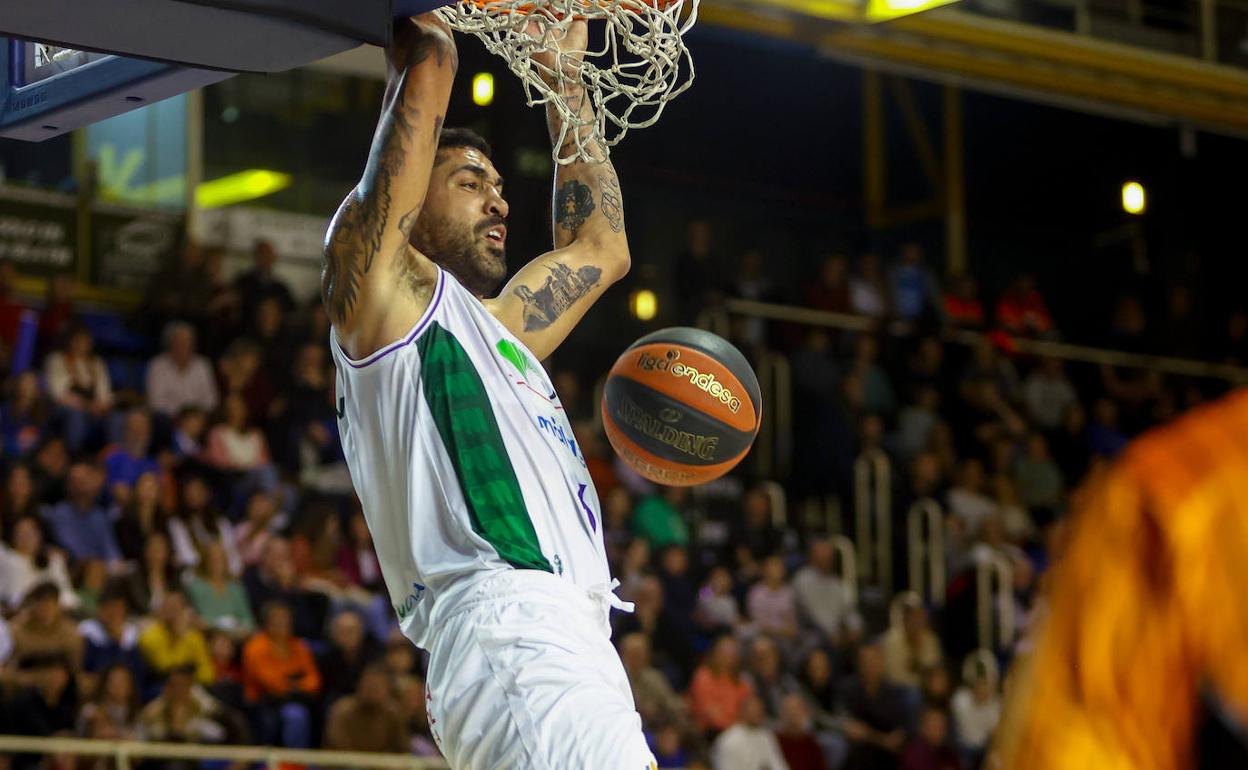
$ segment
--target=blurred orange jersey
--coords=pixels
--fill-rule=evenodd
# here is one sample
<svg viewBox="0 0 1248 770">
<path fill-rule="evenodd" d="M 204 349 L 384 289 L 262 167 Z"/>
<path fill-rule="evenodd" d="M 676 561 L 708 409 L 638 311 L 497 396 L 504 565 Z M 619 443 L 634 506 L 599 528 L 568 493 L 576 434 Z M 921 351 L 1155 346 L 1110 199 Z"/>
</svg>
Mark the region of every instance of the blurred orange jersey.
<svg viewBox="0 0 1248 770">
<path fill-rule="evenodd" d="M 1248 392 L 1239 392 L 1136 440 L 1112 467 L 1090 483 L 1077 498 L 1068 540 L 1049 580 L 1045 617 L 1036 633 L 1034 651 L 1017 663 L 1009 681 L 1007 706 L 996 744 L 1002 770 L 1183 770 L 1194 766 L 1193 744 L 1201 685 L 1208 685 L 1232 711 L 1248 715 Z"/>
</svg>

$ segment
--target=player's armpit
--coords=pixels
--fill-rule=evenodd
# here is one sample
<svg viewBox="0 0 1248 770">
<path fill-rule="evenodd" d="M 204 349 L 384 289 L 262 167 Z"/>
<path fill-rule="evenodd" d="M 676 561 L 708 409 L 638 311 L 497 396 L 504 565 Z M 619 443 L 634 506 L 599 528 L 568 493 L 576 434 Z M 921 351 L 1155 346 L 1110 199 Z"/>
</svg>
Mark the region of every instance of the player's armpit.
<svg viewBox="0 0 1248 770">
<path fill-rule="evenodd" d="M 327 232 L 322 274 L 322 298 L 332 322 L 346 339 L 354 339 L 350 353 L 357 356 L 372 352 L 363 348 L 385 343 L 390 325 L 403 330 L 424 307 L 402 308 L 394 302 L 401 272 L 407 274 L 422 266 L 408 263 L 423 260 L 408 244 L 408 238 L 426 194 L 458 59 L 450 30 L 431 14 L 400 22 L 393 47 L 386 52 L 389 74 L 382 110 L 364 173 L 335 215 Z M 431 277 L 434 273 L 433 265 L 423 265 Z"/>
</svg>

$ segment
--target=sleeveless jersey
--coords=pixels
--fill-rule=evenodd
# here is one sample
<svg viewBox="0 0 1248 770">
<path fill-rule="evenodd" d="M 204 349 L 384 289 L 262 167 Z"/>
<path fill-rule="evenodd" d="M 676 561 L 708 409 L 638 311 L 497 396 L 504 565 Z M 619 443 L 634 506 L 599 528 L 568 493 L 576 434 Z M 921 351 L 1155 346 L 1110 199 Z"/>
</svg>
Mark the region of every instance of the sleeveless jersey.
<svg viewBox="0 0 1248 770">
<path fill-rule="evenodd" d="M 542 570 L 588 589 L 609 582 L 599 502 L 583 456 L 556 393 L 536 358 L 450 274 L 440 268 L 430 304 L 408 335 L 362 360 L 349 359 L 330 330 L 330 343 L 336 366 L 338 426 L 351 477 L 370 529 L 389 595 L 405 636 L 427 648 L 431 611 L 440 600 L 450 603 L 464 586 L 497 570 Z"/>
</svg>

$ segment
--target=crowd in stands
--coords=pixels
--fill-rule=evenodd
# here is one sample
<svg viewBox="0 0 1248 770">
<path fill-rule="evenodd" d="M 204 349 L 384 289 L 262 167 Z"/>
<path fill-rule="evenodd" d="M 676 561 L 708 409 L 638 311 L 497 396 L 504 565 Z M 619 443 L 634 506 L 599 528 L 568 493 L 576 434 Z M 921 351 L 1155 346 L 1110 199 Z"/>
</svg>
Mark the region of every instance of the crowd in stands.
<svg viewBox="0 0 1248 770">
<path fill-rule="evenodd" d="M 1051 337 L 1056 326 L 1033 279 L 1021 276 L 988 313 L 968 276 L 941 286 L 918 246 L 906 246 L 893 260 L 828 258 L 805 289 L 809 307 L 877 319 L 878 331 L 850 333 L 745 320 L 733 326 L 734 340 L 752 357 L 777 349 L 792 361 L 794 408 L 791 473 L 782 480 L 789 516 L 779 517 L 774 494 L 747 462 L 740 473 L 696 490 L 655 488 L 617 461 L 594 426 L 586 374 L 560 368 L 553 374 L 599 489 L 609 559 L 634 612 L 614 615 L 614 637 L 659 766 L 749 770 L 972 770 L 981 766 L 1001 710 L 1001 673 L 1025 637 L 1073 486 L 1141 430 L 1211 395 L 1200 385 L 1112 367 L 1069 372 L 1059 359 L 1028 360 L 990 336 L 975 348 L 944 342 L 938 332 L 948 324 Z M 0 415 L 0 732 L 401 752 L 438 755 L 425 711 L 424 655 L 399 634 L 337 438 L 328 321 L 317 299 L 299 304 L 274 272 L 273 248 L 258 242 L 252 269 L 230 281 L 222 275 L 222 253 L 190 245 L 157 279 L 129 326 L 148 346 L 103 340 L 73 302 L 72 282 L 57 277 L 34 317 L 15 296 L 13 266 L 0 262 L 0 348 L 6 372 Z M 853 594 L 825 526 L 799 517 L 803 500 L 832 501 L 851 512 L 853 459 L 868 448 L 884 451 L 892 464 L 895 587 L 906 587 L 905 516 L 913 502 L 934 498 L 945 512 L 948 586 L 944 596 Z M 747 253 L 729 286 L 711 280 L 710 229 L 697 223 L 678 266 L 681 308 L 690 314 L 721 296 L 775 298 L 760 255 Z M 996 556 L 1013 564 L 1016 637 L 996 650 L 977 649 L 974 566 Z M 1125 347 L 1141 333 L 1142 313 L 1124 306 L 1114 326 Z M 11 770 L 51 766 L 51 757 L 8 757 Z M 1248 342 L 1248 315 L 1233 323 Z"/>
</svg>

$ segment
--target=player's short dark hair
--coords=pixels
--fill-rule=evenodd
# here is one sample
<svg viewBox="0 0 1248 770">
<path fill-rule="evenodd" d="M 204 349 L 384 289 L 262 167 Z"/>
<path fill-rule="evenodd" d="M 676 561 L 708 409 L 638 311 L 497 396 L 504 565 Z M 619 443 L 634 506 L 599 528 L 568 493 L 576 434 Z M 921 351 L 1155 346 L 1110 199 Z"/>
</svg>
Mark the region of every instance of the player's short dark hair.
<svg viewBox="0 0 1248 770">
<path fill-rule="evenodd" d="M 441 133 L 438 147 L 439 151 L 457 148 L 469 148 L 476 149 L 488 158 L 492 158 L 492 149 L 489 143 L 479 134 L 471 129 L 465 128 L 444 128 Z"/>
</svg>

